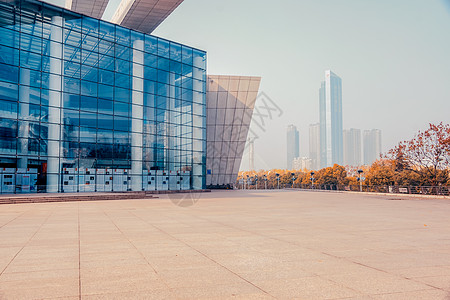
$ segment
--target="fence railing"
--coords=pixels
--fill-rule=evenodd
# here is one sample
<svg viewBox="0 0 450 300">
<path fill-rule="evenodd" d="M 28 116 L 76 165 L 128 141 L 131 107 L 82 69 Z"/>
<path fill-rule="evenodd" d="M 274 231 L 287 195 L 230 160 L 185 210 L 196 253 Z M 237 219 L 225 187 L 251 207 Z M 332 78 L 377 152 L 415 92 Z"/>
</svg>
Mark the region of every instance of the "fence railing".
<svg viewBox="0 0 450 300">
<path fill-rule="evenodd" d="M 450 186 L 397 186 L 399 185 L 389 186 L 347 185 L 340 185 L 330 184 L 320 185 L 316 184 L 312 185 L 302 184 L 280 184 L 279 189 L 306 189 L 338 191 L 372 192 L 381 193 L 415 194 L 418 195 L 439 195 L 450 196 Z M 238 184 L 234 187 L 237 189 L 247 189 L 256 190 L 254 189 L 264 190 L 266 186 L 264 183 L 258 183 L 258 185 L 252 184 L 248 185 Z M 267 184 L 267 188 L 268 189 L 278 189 L 278 185 Z"/>
</svg>

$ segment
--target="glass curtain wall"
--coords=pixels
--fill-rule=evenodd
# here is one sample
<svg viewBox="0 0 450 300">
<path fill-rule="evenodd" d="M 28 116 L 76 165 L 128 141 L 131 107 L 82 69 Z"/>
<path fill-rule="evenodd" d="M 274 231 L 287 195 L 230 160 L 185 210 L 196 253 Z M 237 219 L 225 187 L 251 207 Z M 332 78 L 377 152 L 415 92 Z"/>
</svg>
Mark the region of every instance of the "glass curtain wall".
<svg viewBox="0 0 450 300">
<path fill-rule="evenodd" d="M 205 129 L 206 52 L 186 46 L 38 2 L 20 1 L 12 3 L 0 3 L 0 193 L 45 192 L 121 191 L 200 189 L 205 187 L 206 136 Z"/>
</svg>

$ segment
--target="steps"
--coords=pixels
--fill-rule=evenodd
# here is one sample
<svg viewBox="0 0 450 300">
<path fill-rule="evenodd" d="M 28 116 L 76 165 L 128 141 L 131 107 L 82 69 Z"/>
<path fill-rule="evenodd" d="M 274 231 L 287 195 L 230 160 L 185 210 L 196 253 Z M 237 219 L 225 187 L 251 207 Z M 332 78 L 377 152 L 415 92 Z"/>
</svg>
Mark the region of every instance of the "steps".
<svg viewBox="0 0 450 300">
<path fill-rule="evenodd" d="M 155 195 L 165 194 L 192 193 L 198 193 L 211 192 L 211 190 L 182 190 L 160 191 L 146 191 L 110 192 L 106 193 L 102 192 L 82 193 L 59 193 L 55 194 L 47 193 L 38 194 L 6 195 L 0 195 L 0 204 L 16 204 L 37 203 L 60 202 L 87 201 L 116 200 L 141 199 L 146 199 L 159 198 Z"/>
<path fill-rule="evenodd" d="M 34 194 L 27 196 L 22 195 L 20 196 L 0 196 L 0 204 L 13 204 L 36 203 L 61 202 L 86 201 L 116 200 L 139 199 L 145 199 L 158 198 L 144 192 L 121 192 L 119 193 L 91 193 L 87 195 L 82 193 L 74 194 L 46 194 L 38 195 Z"/>
</svg>

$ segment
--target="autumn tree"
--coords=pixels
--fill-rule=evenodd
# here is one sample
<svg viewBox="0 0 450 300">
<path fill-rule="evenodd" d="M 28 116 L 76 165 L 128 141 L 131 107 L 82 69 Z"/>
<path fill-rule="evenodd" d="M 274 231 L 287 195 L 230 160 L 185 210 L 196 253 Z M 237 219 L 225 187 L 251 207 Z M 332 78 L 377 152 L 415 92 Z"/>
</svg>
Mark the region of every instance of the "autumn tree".
<svg viewBox="0 0 450 300">
<path fill-rule="evenodd" d="M 369 168 L 365 175 L 366 180 L 364 182 L 365 185 L 373 186 L 386 185 L 394 185 L 395 183 L 396 168 L 395 167 L 395 160 L 390 159 L 381 159 L 374 162 Z"/>
<path fill-rule="evenodd" d="M 401 142 L 393 149 L 388 152 L 388 158 L 394 161 L 397 173 L 405 170 L 413 172 L 417 174 L 421 182 L 432 185 L 445 184 L 448 180 L 448 170 L 450 166 L 450 125 L 441 123 L 437 125 L 429 124 L 429 128 L 425 131 L 420 131 L 412 140 Z"/>
<path fill-rule="evenodd" d="M 347 174 L 345 168 L 345 167 L 335 164 L 333 165 L 335 166 L 321 169 L 315 173 L 314 177 L 316 178 L 315 183 L 321 185 L 331 184 L 334 185 L 342 185 L 347 184 L 348 180 L 347 179 Z"/>
</svg>

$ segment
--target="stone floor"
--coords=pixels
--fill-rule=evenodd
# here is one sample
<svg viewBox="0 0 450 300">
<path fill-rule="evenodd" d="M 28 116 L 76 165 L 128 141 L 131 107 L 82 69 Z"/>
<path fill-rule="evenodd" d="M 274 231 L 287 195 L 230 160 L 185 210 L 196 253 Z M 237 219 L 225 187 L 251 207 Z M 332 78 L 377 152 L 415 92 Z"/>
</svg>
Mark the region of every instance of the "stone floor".
<svg viewBox="0 0 450 300">
<path fill-rule="evenodd" d="M 397 197 L 310 191 L 224 191 L 199 194 L 163 195 L 158 199 L 4 205 L 0 206 L 0 299 L 45 299 L 50 298 L 73 299 L 210 299 L 224 298 L 259 299 L 450 299 L 450 199 L 402 199 Z"/>
</svg>

